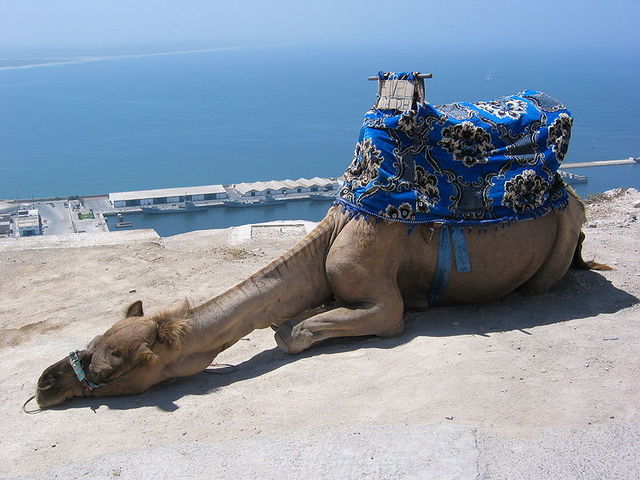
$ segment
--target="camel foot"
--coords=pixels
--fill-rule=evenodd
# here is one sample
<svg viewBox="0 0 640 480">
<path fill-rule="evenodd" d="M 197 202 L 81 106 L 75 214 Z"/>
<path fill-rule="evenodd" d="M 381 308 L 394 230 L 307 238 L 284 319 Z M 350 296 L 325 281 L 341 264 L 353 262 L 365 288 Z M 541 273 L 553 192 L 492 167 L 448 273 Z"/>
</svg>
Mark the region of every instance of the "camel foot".
<svg viewBox="0 0 640 480">
<path fill-rule="evenodd" d="M 294 336 L 293 331 L 294 326 L 287 322 L 278 327 L 274 337 L 279 348 L 283 351 L 289 354 L 294 354 L 299 353 L 309 347 L 310 343 L 301 341 L 301 339 Z"/>
<path fill-rule="evenodd" d="M 275 332 L 274 337 L 279 348 L 286 353 L 292 353 L 289 344 L 286 339 L 291 339 L 291 335 L 292 327 L 285 323 L 276 329 L 276 334 Z"/>
</svg>

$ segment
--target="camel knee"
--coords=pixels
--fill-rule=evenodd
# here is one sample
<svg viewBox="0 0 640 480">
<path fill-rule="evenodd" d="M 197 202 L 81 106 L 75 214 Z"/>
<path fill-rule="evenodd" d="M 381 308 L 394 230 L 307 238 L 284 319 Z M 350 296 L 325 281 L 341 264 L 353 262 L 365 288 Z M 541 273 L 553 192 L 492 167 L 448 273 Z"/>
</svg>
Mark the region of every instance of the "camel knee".
<svg viewBox="0 0 640 480">
<path fill-rule="evenodd" d="M 390 338 L 400 336 L 404 331 L 405 326 L 403 312 L 404 314 L 404 305 L 401 299 L 396 299 L 396 301 L 391 302 L 381 307 L 374 317 L 371 320 L 371 324 L 375 326 L 375 330 L 372 334 L 384 338 Z"/>
<path fill-rule="evenodd" d="M 396 322 L 388 328 L 383 330 L 375 335 L 382 338 L 390 338 L 397 337 L 403 334 L 405 325 L 403 319 L 399 320 L 401 321 Z"/>
</svg>

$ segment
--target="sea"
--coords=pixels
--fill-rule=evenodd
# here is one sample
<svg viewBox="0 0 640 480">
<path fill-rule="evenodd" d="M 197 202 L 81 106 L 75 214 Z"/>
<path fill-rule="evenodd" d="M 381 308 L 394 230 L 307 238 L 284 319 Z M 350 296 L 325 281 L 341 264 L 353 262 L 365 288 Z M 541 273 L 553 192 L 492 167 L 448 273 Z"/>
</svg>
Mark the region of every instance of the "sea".
<svg viewBox="0 0 640 480">
<path fill-rule="evenodd" d="M 529 88 L 543 91 L 565 102 L 574 115 L 573 137 L 565 163 L 640 157 L 640 55 L 631 49 L 548 48 L 474 45 L 467 48 L 422 45 L 409 41 L 400 49 L 371 41 L 362 45 L 152 45 L 85 49 L 0 50 L 0 198 L 38 198 L 54 196 L 105 194 L 120 191 L 319 176 L 340 176 L 351 160 L 362 117 L 375 101 L 376 83 L 366 79 L 380 70 L 433 72 L 434 77 L 426 81 L 427 99 L 434 104 L 491 99 Z M 154 216 L 140 214 L 133 223 L 138 227 L 154 227 L 162 234 L 280 219 L 321 219 L 328 205 L 316 202 L 292 202 L 286 206 L 217 210 L 198 217 L 194 214 Z M 640 164 L 573 170 L 590 180 L 576 188 L 582 196 L 620 186 L 640 188 Z"/>
</svg>

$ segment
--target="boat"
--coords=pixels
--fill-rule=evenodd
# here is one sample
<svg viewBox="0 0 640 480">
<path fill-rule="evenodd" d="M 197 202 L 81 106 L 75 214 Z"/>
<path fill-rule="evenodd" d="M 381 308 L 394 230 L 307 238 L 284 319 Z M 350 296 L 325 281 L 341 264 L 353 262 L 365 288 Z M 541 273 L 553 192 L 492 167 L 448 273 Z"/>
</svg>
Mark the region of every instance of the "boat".
<svg viewBox="0 0 640 480">
<path fill-rule="evenodd" d="M 560 175 L 566 184 L 570 185 L 577 184 L 581 184 L 588 183 L 588 178 L 585 176 L 579 175 L 572 173 L 564 171 L 559 171 Z"/>
<path fill-rule="evenodd" d="M 309 199 L 315 201 L 334 201 L 336 198 L 337 194 L 335 193 L 313 193 L 309 194 Z"/>
<path fill-rule="evenodd" d="M 132 222 L 119 222 L 115 224 L 116 229 L 117 228 L 126 228 L 131 227 L 133 226 Z"/>
<path fill-rule="evenodd" d="M 264 199 L 246 200 L 226 200 L 222 202 L 225 207 L 230 207 L 234 208 L 239 207 L 252 207 L 271 206 L 284 204 L 282 200 L 278 200 L 268 195 Z"/>
<path fill-rule="evenodd" d="M 180 213 L 184 213 L 202 211 L 206 210 L 208 208 L 205 206 L 197 206 L 190 201 L 185 201 L 183 202 L 163 205 L 149 206 L 142 206 L 141 209 L 142 213 L 153 214 Z"/>
</svg>

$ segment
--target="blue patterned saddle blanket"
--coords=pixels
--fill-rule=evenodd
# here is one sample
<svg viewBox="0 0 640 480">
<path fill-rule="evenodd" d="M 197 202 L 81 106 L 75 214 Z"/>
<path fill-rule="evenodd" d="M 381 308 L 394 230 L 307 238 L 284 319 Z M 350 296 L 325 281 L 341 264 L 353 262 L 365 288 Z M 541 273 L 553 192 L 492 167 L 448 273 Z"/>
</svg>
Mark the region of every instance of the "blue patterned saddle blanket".
<svg viewBox="0 0 640 480">
<path fill-rule="evenodd" d="M 557 171 L 567 151 L 571 132 L 572 118 L 566 107 L 550 96 L 534 90 L 526 90 L 517 94 L 483 102 L 461 102 L 438 106 L 419 101 L 413 109 L 404 111 L 372 109 L 366 113 L 352 162 L 344 173 L 344 184 L 336 201 L 352 213 L 411 224 L 434 223 L 463 227 L 517 221 L 544 215 L 553 210 L 566 207 L 568 196 L 565 185 Z M 397 78 L 411 78 L 412 74 L 402 73 Z"/>
</svg>

